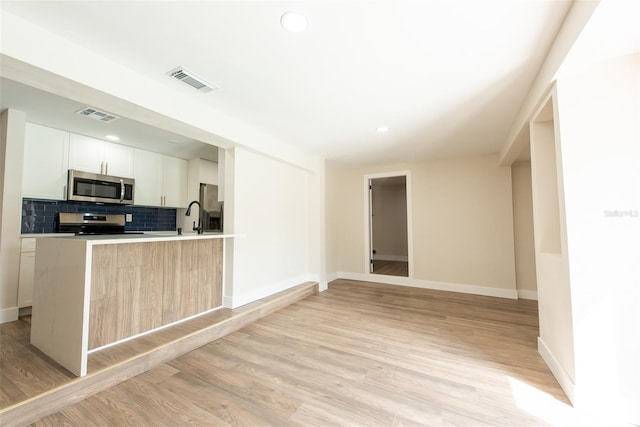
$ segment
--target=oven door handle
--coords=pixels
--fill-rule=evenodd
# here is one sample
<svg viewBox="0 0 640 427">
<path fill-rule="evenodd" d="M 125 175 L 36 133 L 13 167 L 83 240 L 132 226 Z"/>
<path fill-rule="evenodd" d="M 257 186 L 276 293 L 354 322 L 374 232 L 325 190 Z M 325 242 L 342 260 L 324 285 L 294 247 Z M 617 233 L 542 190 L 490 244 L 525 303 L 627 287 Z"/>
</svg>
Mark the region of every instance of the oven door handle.
<svg viewBox="0 0 640 427">
<path fill-rule="evenodd" d="M 124 199 L 125 195 L 125 187 L 124 180 L 122 179 L 120 179 L 120 201 L 121 203 Z"/>
</svg>

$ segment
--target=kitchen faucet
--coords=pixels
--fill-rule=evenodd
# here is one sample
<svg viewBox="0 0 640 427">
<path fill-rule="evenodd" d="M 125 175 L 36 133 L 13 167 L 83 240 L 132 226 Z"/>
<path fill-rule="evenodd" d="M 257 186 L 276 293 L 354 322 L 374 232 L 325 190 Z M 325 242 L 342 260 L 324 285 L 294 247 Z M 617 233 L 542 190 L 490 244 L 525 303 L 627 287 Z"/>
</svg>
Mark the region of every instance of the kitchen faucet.
<svg viewBox="0 0 640 427">
<path fill-rule="evenodd" d="M 194 200 L 189 204 L 187 209 L 185 213 L 186 216 L 190 216 L 191 212 L 191 208 L 193 204 L 197 204 L 199 208 L 199 214 L 198 225 L 197 228 L 194 220 L 193 224 L 193 230 L 198 232 L 196 233 L 198 234 L 202 234 L 204 230 L 203 224 L 202 223 L 202 219 L 203 213 L 201 204 L 198 201 Z"/>
</svg>

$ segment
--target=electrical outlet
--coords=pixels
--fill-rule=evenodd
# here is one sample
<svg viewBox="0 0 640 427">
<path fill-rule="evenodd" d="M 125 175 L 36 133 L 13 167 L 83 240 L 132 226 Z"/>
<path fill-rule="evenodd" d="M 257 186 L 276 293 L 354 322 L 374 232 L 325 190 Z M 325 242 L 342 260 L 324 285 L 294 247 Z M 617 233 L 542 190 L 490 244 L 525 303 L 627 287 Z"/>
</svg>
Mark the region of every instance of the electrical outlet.
<svg viewBox="0 0 640 427">
<path fill-rule="evenodd" d="M 126 222 L 132 222 L 133 218 L 132 220 L 132 214 L 128 213 L 126 215 Z"/>
</svg>

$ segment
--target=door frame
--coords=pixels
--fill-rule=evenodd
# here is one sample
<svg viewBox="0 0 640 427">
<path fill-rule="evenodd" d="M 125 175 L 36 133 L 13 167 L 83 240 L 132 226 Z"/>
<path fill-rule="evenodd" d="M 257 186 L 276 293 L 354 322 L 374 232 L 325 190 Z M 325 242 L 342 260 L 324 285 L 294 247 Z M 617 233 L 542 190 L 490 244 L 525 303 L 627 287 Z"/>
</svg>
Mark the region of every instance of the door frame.
<svg viewBox="0 0 640 427">
<path fill-rule="evenodd" d="M 370 174 L 364 175 L 364 204 L 363 208 L 364 216 L 364 274 L 374 274 L 370 272 L 372 255 L 371 238 L 371 232 L 372 228 L 371 219 L 371 205 L 369 184 L 371 179 L 404 176 L 406 181 L 407 224 L 408 266 L 408 279 L 413 278 L 414 265 L 413 252 L 413 233 L 411 179 L 411 170 L 403 170 L 398 171 Z"/>
</svg>

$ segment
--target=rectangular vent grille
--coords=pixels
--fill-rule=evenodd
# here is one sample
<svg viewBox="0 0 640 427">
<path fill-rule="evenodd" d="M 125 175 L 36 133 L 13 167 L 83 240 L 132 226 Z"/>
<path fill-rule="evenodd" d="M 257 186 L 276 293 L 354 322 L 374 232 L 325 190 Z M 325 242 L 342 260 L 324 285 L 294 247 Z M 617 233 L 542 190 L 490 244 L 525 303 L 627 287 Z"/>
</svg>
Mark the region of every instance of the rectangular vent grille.
<svg viewBox="0 0 640 427">
<path fill-rule="evenodd" d="M 183 67 L 179 67 L 166 73 L 170 76 L 202 92 L 209 92 L 213 90 L 218 89 L 218 87 L 208 82 L 199 76 Z"/>
<path fill-rule="evenodd" d="M 91 107 L 87 107 L 75 112 L 77 114 L 94 119 L 99 121 L 106 122 L 110 122 L 118 119 L 119 117 L 112 114 L 101 111 Z"/>
</svg>

